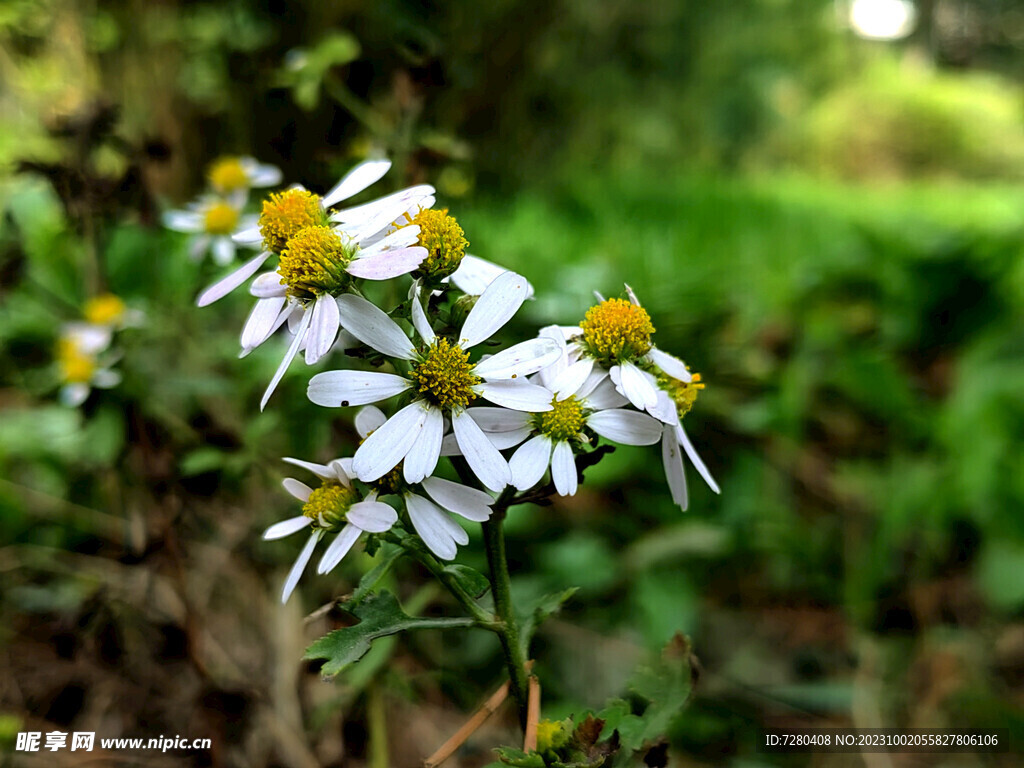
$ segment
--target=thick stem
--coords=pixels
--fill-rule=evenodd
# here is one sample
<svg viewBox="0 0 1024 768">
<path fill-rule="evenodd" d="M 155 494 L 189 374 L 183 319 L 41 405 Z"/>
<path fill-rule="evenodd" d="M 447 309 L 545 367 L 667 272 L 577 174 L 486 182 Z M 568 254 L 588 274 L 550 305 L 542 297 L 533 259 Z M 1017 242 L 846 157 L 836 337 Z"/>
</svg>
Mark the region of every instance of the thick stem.
<svg viewBox="0 0 1024 768">
<path fill-rule="evenodd" d="M 525 655 L 512 600 L 510 578 L 505 549 L 505 541 L 502 528 L 509 500 L 503 498 L 495 504 L 491 518 L 482 524 L 496 614 L 500 621 L 500 627 L 497 631 L 502 647 L 510 679 L 511 691 L 517 705 L 521 727 L 526 728 L 528 711 L 528 685 Z"/>
</svg>

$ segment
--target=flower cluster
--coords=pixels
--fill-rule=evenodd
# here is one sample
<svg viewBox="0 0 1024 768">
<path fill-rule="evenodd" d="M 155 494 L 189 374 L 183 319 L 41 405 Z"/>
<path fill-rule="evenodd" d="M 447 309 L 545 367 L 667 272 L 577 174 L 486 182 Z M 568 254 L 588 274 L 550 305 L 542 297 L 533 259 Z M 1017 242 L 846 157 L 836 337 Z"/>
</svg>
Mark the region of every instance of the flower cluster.
<svg viewBox="0 0 1024 768">
<path fill-rule="evenodd" d="M 275 166 L 260 163 L 252 157 L 222 157 L 213 162 L 207 170 L 208 188 L 184 209 L 167 211 L 163 216 L 164 225 L 172 230 L 193 235 L 189 251 L 191 257 L 198 261 L 209 252 L 215 264 L 222 267 L 231 264 L 236 258 L 237 246 L 232 236 L 255 225 L 256 216 L 244 213 L 251 189 L 276 186 L 281 182 L 282 174 Z"/>
<path fill-rule="evenodd" d="M 83 308 L 83 319 L 63 324 L 57 346 L 56 355 L 59 378 L 61 382 L 59 397 L 62 403 L 75 407 L 82 404 L 88 397 L 92 388 L 111 388 L 121 382 L 121 375 L 111 367 L 118 361 L 119 355 L 112 347 L 115 331 L 140 323 L 142 315 L 139 311 L 129 309 L 119 297 L 109 293 L 99 295 L 88 300 Z"/>
<path fill-rule="evenodd" d="M 525 277 L 468 254 L 466 234 L 448 210 L 434 208 L 434 188 L 416 185 L 347 209 L 336 207 L 384 177 L 391 165 L 383 159 L 361 163 L 323 197 L 297 185 L 268 197 L 254 226 L 233 235 L 235 242 L 258 247 L 260 254 L 204 291 L 197 302 L 206 306 L 247 282 L 255 302 L 240 336 L 243 357 L 282 327 L 292 336 L 288 350 L 264 396 L 263 407 L 292 360 L 301 352 L 310 365 L 333 353 L 342 365 L 310 377 L 307 397 L 326 408 L 356 408 L 355 425 L 361 441 L 352 456 L 321 464 L 285 459 L 320 478 L 317 489 L 289 477 L 283 485 L 303 505 L 300 514 L 270 527 L 263 536 L 271 540 L 306 529 L 311 533 L 286 582 L 282 598 L 287 600 L 321 539 L 330 539 L 317 566 L 321 574 L 334 568 L 362 535 L 387 536 L 395 527 L 416 535 L 426 555 L 449 561 L 470 538 L 456 518 L 484 523 L 500 500 L 503 510 L 520 493 L 573 495 L 580 480 L 577 459 L 592 451 L 600 439 L 638 447 L 660 443 L 672 499 L 685 509 L 687 497 L 682 458 L 683 451 L 716 493 L 718 489 L 681 425 L 704 384 L 682 361 L 654 346 L 652 320 L 627 285 L 627 298 L 600 299 L 576 327 L 549 326 L 533 338 L 499 349 L 491 341 L 534 293 Z M 380 307 L 364 295 L 366 281 L 387 281 L 408 276 L 397 306 Z"/>
</svg>

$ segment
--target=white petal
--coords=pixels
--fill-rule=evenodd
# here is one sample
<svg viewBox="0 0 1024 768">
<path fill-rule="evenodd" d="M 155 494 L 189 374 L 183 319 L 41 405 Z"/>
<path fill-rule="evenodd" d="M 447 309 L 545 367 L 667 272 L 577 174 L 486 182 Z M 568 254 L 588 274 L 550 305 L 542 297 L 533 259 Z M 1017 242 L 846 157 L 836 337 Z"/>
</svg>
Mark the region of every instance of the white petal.
<svg viewBox="0 0 1024 768">
<path fill-rule="evenodd" d="M 720 494 L 720 489 L 704 463 L 700 458 L 681 424 L 675 428 L 675 433 L 679 443 L 683 446 L 691 462 L 698 471 L 709 486 L 716 494 Z"/>
<path fill-rule="evenodd" d="M 300 481 L 290 477 L 282 479 L 282 484 L 286 491 L 295 498 L 303 503 L 307 502 L 312 492 L 312 488 Z"/>
<path fill-rule="evenodd" d="M 499 380 L 478 385 L 477 390 L 481 397 L 496 404 L 515 410 L 533 412 L 544 412 L 552 410 L 552 393 L 543 387 L 523 381 Z"/>
<path fill-rule="evenodd" d="M 323 372 L 312 377 L 307 388 L 307 396 L 315 404 L 327 407 L 347 407 L 379 402 L 405 391 L 412 385 L 407 379 L 390 373 L 343 370 Z"/>
<path fill-rule="evenodd" d="M 414 294 L 411 298 L 412 309 L 411 314 L 414 327 L 417 333 L 424 342 L 429 345 L 433 343 L 436 337 L 428 320 L 418 295 Z"/>
<path fill-rule="evenodd" d="M 529 437 L 533 431 L 532 427 L 528 426 L 519 429 L 510 431 L 496 432 L 485 432 L 491 443 L 500 451 L 517 446 Z"/>
<path fill-rule="evenodd" d="M 587 395 L 581 395 L 590 385 L 589 381 L 582 386 L 580 395 L 586 400 L 588 407 L 598 411 L 610 408 L 617 408 L 629 404 L 628 400 L 617 391 L 613 383 L 609 377 L 605 376 Z"/>
<path fill-rule="evenodd" d="M 349 234 L 357 242 L 365 242 L 376 238 L 382 230 L 388 228 L 405 214 L 414 198 L 419 200 L 417 188 L 412 188 L 398 195 L 382 199 L 372 204 L 368 209 L 366 217 L 352 225 Z"/>
<path fill-rule="evenodd" d="M 335 480 L 335 475 L 330 466 L 301 460 L 290 457 L 283 457 L 283 461 L 292 465 L 308 470 L 322 479 L 329 480 Z"/>
<path fill-rule="evenodd" d="M 532 374 L 557 360 L 563 352 L 554 340 L 542 337 L 522 342 L 499 352 L 488 358 L 477 363 L 473 370 L 475 374 L 487 379 L 514 379 Z"/>
<path fill-rule="evenodd" d="M 400 410 L 368 437 L 356 451 L 353 463 L 353 469 L 360 480 L 370 482 L 378 479 L 393 469 L 407 454 L 420 435 L 424 423 L 427 417 L 427 407 L 420 401 L 415 401 Z"/>
<path fill-rule="evenodd" d="M 556 379 L 568 366 L 570 362 L 566 342 L 563 334 L 557 326 L 547 326 L 539 331 L 538 336 L 553 339 L 563 353 L 553 362 L 539 371 L 540 383 L 549 389 L 553 389 L 553 384 Z"/>
<path fill-rule="evenodd" d="M 383 311 L 364 298 L 350 294 L 345 294 L 337 299 L 341 322 L 346 330 L 365 344 L 387 356 L 408 360 L 414 359 L 415 355 L 412 343 L 403 330 Z"/>
<path fill-rule="evenodd" d="M 467 317 L 460 332 L 459 343 L 465 350 L 488 339 L 514 316 L 528 295 L 529 284 L 524 277 L 512 272 L 506 272 L 494 279 L 479 298 Z"/>
<path fill-rule="evenodd" d="M 309 518 L 303 515 L 301 515 L 277 523 L 267 528 L 264 532 L 262 538 L 265 540 L 273 540 L 286 537 L 304 528 L 308 528 L 311 522 Z"/>
<path fill-rule="evenodd" d="M 270 252 L 262 252 L 236 270 L 204 290 L 197 300 L 197 306 L 204 307 L 218 300 L 239 286 L 255 273 L 270 256 Z"/>
<path fill-rule="evenodd" d="M 457 553 L 456 540 L 468 544 L 468 537 L 463 529 L 450 519 L 446 513 L 429 500 L 416 494 L 408 494 L 404 497 L 410 518 L 417 533 L 429 549 L 443 560 L 453 560 Z"/>
<path fill-rule="evenodd" d="M 386 210 L 391 211 L 397 206 L 399 210 L 395 217 L 400 216 L 402 212 L 419 203 L 434 192 L 434 188 L 429 185 L 416 185 L 361 205 L 351 207 L 338 211 L 330 216 L 331 221 L 345 225 L 347 230 L 351 230 L 371 220 L 378 219 L 381 212 Z M 368 232 L 368 236 L 376 232 Z M 384 227 L 380 226 L 378 230 Z"/>
<path fill-rule="evenodd" d="M 652 445 L 657 442 L 661 436 L 661 423 L 647 414 L 631 410 L 612 409 L 594 412 L 585 421 L 597 434 L 610 440 L 628 445 Z"/>
<path fill-rule="evenodd" d="M 328 463 L 328 469 L 333 473 L 334 477 L 346 487 L 351 487 L 351 479 L 355 475 L 350 472 L 351 468 L 351 459 L 335 459 Z"/>
<path fill-rule="evenodd" d="M 634 406 L 640 410 L 655 406 L 657 401 L 657 389 L 653 381 L 653 376 L 649 382 L 648 375 L 631 362 L 624 362 L 612 368 L 610 374 L 619 392 L 627 398 Z"/>
<path fill-rule="evenodd" d="M 354 277 L 372 280 L 386 280 L 410 273 L 416 269 L 427 256 L 427 250 L 422 247 L 416 246 L 397 250 L 391 250 L 371 255 L 363 256 L 354 260 L 346 267 L 346 271 Z"/>
<path fill-rule="evenodd" d="M 439 408 L 429 408 L 420 434 L 406 456 L 403 465 L 403 476 L 408 483 L 418 483 L 434 471 L 439 457 L 444 430 L 444 416 Z"/>
<path fill-rule="evenodd" d="M 317 567 L 317 574 L 326 574 L 335 568 L 358 540 L 363 531 L 357 525 L 347 524 L 340 530 L 323 555 Z"/>
<path fill-rule="evenodd" d="M 167 228 L 175 231 L 187 233 L 195 233 L 203 230 L 203 216 L 199 212 L 184 210 L 171 210 L 165 212 L 162 217 L 163 225 Z"/>
<path fill-rule="evenodd" d="M 533 487 L 541 480 L 551 461 L 552 447 L 552 440 L 547 435 L 537 435 L 525 443 L 514 453 L 509 462 L 512 475 L 512 484 L 519 490 L 526 490 Z"/>
<path fill-rule="evenodd" d="M 663 431 L 662 442 L 662 458 L 668 484 L 673 502 L 684 511 L 688 508 L 688 496 L 685 475 L 679 443 L 676 437 L 674 429 L 666 426 Z"/>
<path fill-rule="evenodd" d="M 500 491 L 511 482 L 511 473 L 505 459 L 487 438 L 473 419 L 465 410 L 452 416 L 453 430 L 463 455 L 473 471 L 485 487 L 493 491 Z"/>
<path fill-rule="evenodd" d="M 627 295 L 632 303 L 637 306 L 641 306 L 640 302 L 632 288 L 628 284 L 624 284 Z"/>
<path fill-rule="evenodd" d="M 647 355 L 664 373 L 673 378 L 687 383 L 692 380 L 692 375 L 687 369 L 685 363 L 672 355 L 652 347 Z"/>
<path fill-rule="evenodd" d="M 260 299 L 256 302 L 248 317 L 241 333 L 240 342 L 242 348 L 248 350 L 256 347 L 263 343 L 272 333 L 286 300 L 284 296 Z"/>
<path fill-rule="evenodd" d="M 261 188 L 279 185 L 282 178 L 282 172 L 275 166 L 267 164 L 256 164 L 247 170 L 250 186 L 257 188 Z"/>
<path fill-rule="evenodd" d="M 285 296 L 287 292 L 287 286 L 282 284 L 280 274 L 276 271 L 272 271 L 263 273 L 256 277 L 250 285 L 249 291 L 251 295 L 261 298 L 266 298 L 280 296 Z"/>
<path fill-rule="evenodd" d="M 481 258 L 466 253 L 457 269 L 451 276 L 451 282 L 459 289 L 467 294 L 478 296 L 484 292 L 494 279 L 508 271 L 507 269 Z M 532 297 L 534 291 L 532 285 L 528 285 L 527 298 Z"/>
<path fill-rule="evenodd" d="M 475 407 L 466 409 L 483 431 L 488 432 L 499 432 L 517 430 L 529 425 L 530 416 L 523 412 L 494 407 Z"/>
<path fill-rule="evenodd" d="M 308 562 L 311 557 L 316 544 L 321 534 L 321 531 L 315 531 L 310 537 L 303 549 L 298 556 L 285 582 L 281 599 L 282 604 L 287 602 L 295 588 Z"/>
<path fill-rule="evenodd" d="M 388 530 L 399 520 L 395 509 L 383 502 L 365 500 L 353 504 L 346 513 L 346 518 L 363 530 L 372 533 L 380 533 Z"/>
<path fill-rule="evenodd" d="M 360 250 L 360 258 L 384 251 L 408 247 L 417 243 L 420 230 L 419 225 L 406 225 L 369 244 L 363 244 Z"/>
<path fill-rule="evenodd" d="M 263 238 L 261 230 L 257 225 L 232 234 L 232 238 L 236 243 L 244 245 L 250 245 L 262 242 Z"/>
<path fill-rule="evenodd" d="M 379 159 L 365 161 L 354 168 L 333 188 L 323 196 L 321 203 L 324 208 L 328 208 L 357 194 L 378 181 L 387 173 L 391 166 L 390 160 Z"/>
<path fill-rule="evenodd" d="M 462 454 L 454 434 L 452 433 L 447 433 L 442 440 L 441 452 L 441 456 L 461 456 Z"/>
<path fill-rule="evenodd" d="M 236 248 L 234 242 L 228 237 L 224 236 L 220 236 L 213 239 L 213 254 L 214 262 L 220 266 L 225 266 L 234 260 L 236 252 Z"/>
<path fill-rule="evenodd" d="M 679 423 L 677 407 L 667 393 L 660 389 L 657 391 L 657 399 L 655 405 L 647 410 L 650 414 L 664 423 L 673 426 Z"/>
<path fill-rule="evenodd" d="M 461 484 L 440 478 L 428 477 L 422 481 L 422 487 L 427 493 L 438 505 L 467 519 L 476 522 L 482 522 L 488 519 L 492 512 L 491 506 L 494 502 L 493 498 L 483 491 L 467 487 Z"/>
<path fill-rule="evenodd" d="M 387 419 L 383 412 L 374 406 L 367 406 L 358 411 L 355 418 L 355 426 L 360 438 L 364 439 L 372 432 L 384 424 Z"/>
<path fill-rule="evenodd" d="M 555 444 L 551 462 L 551 469 L 552 479 L 559 494 L 563 496 L 574 495 L 577 489 L 578 477 L 572 449 L 568 442 L 561 441 Z"/>
<path fill-rule="evenodd" d="M 108 369 L 99 369 L 94 372 L 91 383 L 97 388 L 106 389 L 112 388 L 120 384 L 122 380 L 122 376 L 119 372 Z"/>
<path fill-rule="evenodd" d="M 593 358 L 583 358 L 568 366 L 552 383 L 551 388 L 556 394 L 556 398 L 560 401 L 579 392 L 590 375 L 594 366 Z"/>
<path fill-rule="evenodd" d="M 276 371 L 261 400 L 260 409 L 262 411 L 292 361 L 298 353 L 300 344 L 304 341 L 309 324 L 311 314 L 308 310 L 302 313 L 302 318 L 297 331 L 289 348 L 281 363 Z"/>
<path fill-rule="evenodd" d="M 312 309 L 312 316 L 306 340 L 305 359 L 306 363 L 312 365 L 329 352 L 337 336 L 340 325 L 338 305 L 335 299 L 331 295 L 323 294 L 318 296 Z"/>
</svg>

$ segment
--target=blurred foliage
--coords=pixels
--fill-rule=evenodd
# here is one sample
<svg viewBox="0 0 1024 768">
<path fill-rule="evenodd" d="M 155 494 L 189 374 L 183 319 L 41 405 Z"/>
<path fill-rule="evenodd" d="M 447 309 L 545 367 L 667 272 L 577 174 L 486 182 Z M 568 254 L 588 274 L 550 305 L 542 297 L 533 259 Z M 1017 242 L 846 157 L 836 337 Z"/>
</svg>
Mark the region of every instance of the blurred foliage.
<svg viewBox="0 0 1024 768">
<path fill-rule="evenodd" d="M 679 630 L 690 635 L 703 672 L 689 707 L 668 725 L 671 754 L 714 765 L 796 764 L 755 751 L 763 725 L 846 723 L 874 712 L 885 725 L 1008 727 L 1012 732 L 1010 760 L 1024 731 L 1024 453 L 1024 284 L 1021 95 L 1012 17 L 988 38 L 936 11 L 933 46 L 951 61 L 959 39 L 999 72 L 922 71 L 919 38 L 894 51 L 854 41 L 835 25 L 832 2 L 677 2 L 313 3 L 139 3 L 20 0 L 0 6 L 0 510 L 4 674 L 22 693 L 1 698 L 10 716 L 67 725 L 109 715 L 116 700 L 129 727 L 217 737 L 224 765 L 321 764 L 380 755 L 379 702 L 392 714 L 392 765 L 410 764 L 445 739 L 501 675 L 491 637 L 425 632 L 381 639 L 331 687 L 297 662 L 308 640 L 352 623 L 333 609 L 303 620 L 298 606 L 276 607 L 277 586 L 294 555 L 294 542 L 260 542 L 258 532 L 287 512 L 280 456 L 325 460 L 352 450 L 356 439 L 345 415 L 313 407 L 304 396 L 309 370 L 296 365 L 263 414 L 257 402 L 284 349 L 270 342 L 240 362 L 236 339 L 249 305 L 243 294 L 198 311 L 191 300 L 217 273 L 189 261 L 183 239 L 154 227 L 154 201 L 179 200 L 198 189 L 207 160 L 229 151 L 282 165 L 286 179 L 325 189 L 354 158 L 379 149 L 399 159 L 393 181 L 435 182 L 478 254 L 523 272 L 538 288 L 512 332 L 581 319 L 596 289 L 613 296 L 629 281 L 653 316 L 659 346 L 679 353 L 708 382 L 686 425 L 724 492 L 714 497 L 691 471 L 691 512 L 671 507 L 658 460 L 647 450 L 620 450 L 589 472 L 579 495 L 546 508 L 519 509 L 508 522 L 517 601 L 545 609 L 547 594 L 566 602 L 533 643 L 547 718 L 577 717 L 623 694 L 633 715 L 648 695 L 631 687 L 632 671 Z M 53 352 L 61 323 L 79 318 L 84 300 L 107 289 L 148 314 L 146 325 L 122 332 L 124 383 L 74 411 L 57 406 Z M 451 615 L 413 564 L 374 574 L 408 615 Z M 350 558 L 331 579 L 310 579 L 301 592 L 306 609 L 332 603 L 385 556 Z M 514 741 L 505 724 L 464 755 L 467 766 L 493 761 L 490 746 Z M 955 3 L 983 20 L 1013 12 L 999 2 Z M 476 537 L 459 560 L 477 571 L 486 567 Z"/>
</svg>

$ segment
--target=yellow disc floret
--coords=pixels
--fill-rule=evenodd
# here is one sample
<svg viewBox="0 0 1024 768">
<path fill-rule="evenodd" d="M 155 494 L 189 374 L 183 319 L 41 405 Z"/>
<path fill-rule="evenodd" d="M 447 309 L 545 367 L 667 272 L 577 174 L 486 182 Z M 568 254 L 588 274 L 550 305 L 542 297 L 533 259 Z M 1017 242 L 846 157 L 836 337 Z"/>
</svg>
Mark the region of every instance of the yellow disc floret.
<svg viewBox="0 0 1024 768">
<path fill-rule="evenodd" d="M 230 235 L 235 231 L 239 218 L 239 212 L 235 207 L 224 201 L 216 201 L 206 208 L 204 214 L 204 232 L 213 235 Z"/>
<path fill-rule="evenodd" d="M 94 357 L 83 352 L 73 340 L 68 338 L 63 338 L 59 341 L 58 352 L 58 361 L 62 380 L 68 383 L 90 383 L 96 368 L 96 362 Z"/>
<path fill-rule="evenodd" d="M 690 382 L 686 382 L 663 375 L 657 376 L 657 382 L 660 388 L 666 392 L 675 404 L 680 418 L 690 411 L 697 398 L 699 391 L 706 388 L 700 373 L 694 373 Z"/>
<path fill-rule="evenodd" d="M 250 183 L 249 177 L 239 159 L 232 157 L 224 157 L 213 162 L 210 166 L 208 172 L 208 178 L 212 187 L 223 192 L 229 192 L 248 188 Z"/>
<path fill-rule="evenodd" d="M 117 323 L 124 317 L 126 306 L 122 299 L 113 294 L 107 293 L 89 299 L 84 306 L 83 314 L 87 322 L 97 325 L 108 325 Z"/>
<path fill-rule="evenodd" d="M 583 342 L 590 354 L 601 363 L 608 365 L 631 360 L 646 354 L 651 348 L 651 336 L 655 331 L 648 314 L 642 307 L 623 299 L 613 298 L 604 301 L 588 310 L 580 326 L 583 331 Z"/>
<path fill-rule="evenodd" d="M 281 254 L 278 269 L 282 285 L 286 285 L 288 294 L 299 299 L 311 299 L 321 294 L 337 295 L 349 284 L 350 278 L 345 269 L 355 253 L 355 247 L 345 243 L 340 235 L 328 226 L 315 225 L 302 228 L 290 238 Z"/>
<path fill-rule="evenodd" d="M 314 522 L 312 526 L 329 529 L 338 527 L 346 521 L 345 514 L 352 505 L 360 500 L 360 493 L 353 488 L 330 482 L 326 482 L 320 487 L 313 490 L 303 507 L 303 514 Z"/>
<path fill-rule="evenodd" d="M 454 217 L 448 215 L 447 209 L 436 210 L 432 209 L 423 209 L 409 222 L 420 227 L 417 244 L 425 248 L 428 254 L 418 269 L 418 273 L 429 278 L 439 279 L 450 275 L 456 270 L 464 257 L 468 242 L 465 238 L 463 230 Z"/>
<path fill-rule="evenodd" d="M 573 395 L 561 401 L 553 398 L 551 411 L 540 413 L 536 415 L 538 431 L 549 437 L 555 442 L 567 441 L 576 438 L 582 430 L 584 425 L 584 413 L 582 405 Z"/>
<path fill-rule="evenodd" d="M 477 396 L 473 387 L 482 382 L 481 378 L 473 373 L 468 353 L 456 345 L 451 344 L 447 339 L 439 337 L 427 351 L 422 361 L 415 365 L 410 373 L 410 377 L 415 384 L 418 392 L 429 402 L 444 409 L 449 409 L 465 407 Z"/>
<path fill-rule="evenodd" d="M 327 216 L 321 205 L 319 196 L 306 190 L 293 189 L 273 194 L 263 202 L 262 210 L 259 220 L 259 226 L 263 239 L 264 248 L 269 251 L 280 254 L 284 249 L 289 239 L 305 227 L 328 224 Z"/>
</svg>

